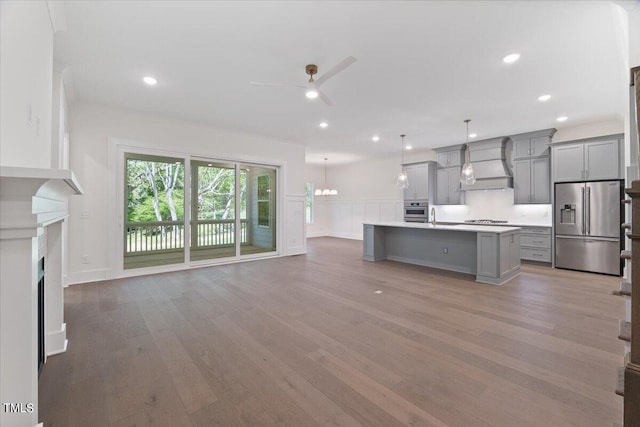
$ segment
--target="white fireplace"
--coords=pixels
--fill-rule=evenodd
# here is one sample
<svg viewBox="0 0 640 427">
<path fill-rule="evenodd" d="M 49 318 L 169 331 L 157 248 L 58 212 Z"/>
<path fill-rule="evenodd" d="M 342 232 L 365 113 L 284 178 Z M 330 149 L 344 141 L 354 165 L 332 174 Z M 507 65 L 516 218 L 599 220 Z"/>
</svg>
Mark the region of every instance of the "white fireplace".
<svg viewBox="0 0 640 427">
<path fill-rule="evenodd" d="M 15 167 L 3 167 L 0 172 L 0 425 L 8 427 L 32 427 L 38 424 L 38 264 L 43 255 L 45 260 L 44 281 L 44 342 L 45 356 L 64 352 L 67 346 L 66 329 L 63 313 L 64 308 L 63 287 L 63 260 L 64 222 L 68 215 L 68 197 L 73 194 L 83 194 L 75 175 L 69 170 Z"/>
</svg>

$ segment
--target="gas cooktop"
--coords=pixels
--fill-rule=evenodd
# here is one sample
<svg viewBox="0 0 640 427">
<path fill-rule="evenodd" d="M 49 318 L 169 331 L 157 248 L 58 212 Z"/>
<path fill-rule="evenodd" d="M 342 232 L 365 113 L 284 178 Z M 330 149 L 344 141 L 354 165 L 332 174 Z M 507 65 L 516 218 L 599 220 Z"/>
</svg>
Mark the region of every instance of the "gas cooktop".
<svg viewBox="0 0 640 427">
<path fill-rule="evenodd" d="M 505 220 L 480 219 L 473 219 L 471 220 L 465 220 L 465 223 L 478 224 L 506 224 L 509 222 Z"/>
</svg>

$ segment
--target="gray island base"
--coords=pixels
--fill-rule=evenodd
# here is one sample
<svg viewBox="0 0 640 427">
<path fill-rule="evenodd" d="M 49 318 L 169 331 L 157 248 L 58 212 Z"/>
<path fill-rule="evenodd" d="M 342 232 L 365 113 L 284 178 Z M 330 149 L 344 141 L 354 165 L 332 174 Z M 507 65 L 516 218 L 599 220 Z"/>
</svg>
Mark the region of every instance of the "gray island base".
<svg viewBox="0 0 640 427">
<path fill-rule="evenodd" d="M 377 223 L 364 223 L 363 258 L 368 261 L 390 260 L 464 273 L 475 274 L 477 282 L 501 285 L 520 274 L 520 228 L 516 227 L 479 226 L 462 224 L 456 225 L 434 225 L 426 223 L 391 222 L 381 222 Z"/>
</svg>

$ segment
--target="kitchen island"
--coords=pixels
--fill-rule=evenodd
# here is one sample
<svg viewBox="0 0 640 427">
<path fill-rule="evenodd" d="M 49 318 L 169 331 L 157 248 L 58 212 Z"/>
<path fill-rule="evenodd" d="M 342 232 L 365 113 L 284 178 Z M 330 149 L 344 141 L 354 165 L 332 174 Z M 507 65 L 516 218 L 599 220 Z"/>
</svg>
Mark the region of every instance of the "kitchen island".
<svg viewBox="0 0 640 427">
<path fill-rule="evenodd" d="M 520 274 L 520 227 L 464 225 L 434 225 L 427 223 L 395 222 L 364 223 L 363 258 L 368 261 L 377 261 L 385 259 L 464 273 L 475 274 L 477 282 L 501 285 Z"/>
</svg>

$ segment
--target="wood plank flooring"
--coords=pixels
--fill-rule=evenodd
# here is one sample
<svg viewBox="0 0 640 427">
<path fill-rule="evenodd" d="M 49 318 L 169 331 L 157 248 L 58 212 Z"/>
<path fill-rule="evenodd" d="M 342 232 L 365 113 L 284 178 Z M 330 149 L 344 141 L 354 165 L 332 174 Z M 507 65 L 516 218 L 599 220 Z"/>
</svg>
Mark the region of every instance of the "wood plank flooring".
<svg viewBox="0 0 640 427">
<path fill-rule="evenodd" d="M 386 261 L 373 263 L 363 261 L 360 241 L 329 238 L 309 239 L 309 254 L 165 274 L 71 286 L 64 293 L 69 347 L 66 353 L 48 358 L 40 379 L 40 418 L 46 427 L 127 426 L 405 426 L 610 426 L 621 420 L 622 398 L 614 394 L 617 367 L 622 365 L 623 344 L 618 339 L 618 319 L 624 315 L 623 299 L 611 295 L 620 279 L 524 264 L 521 276 L 500 287 L 475 283 L 472 276 Z"/>
</svg>

